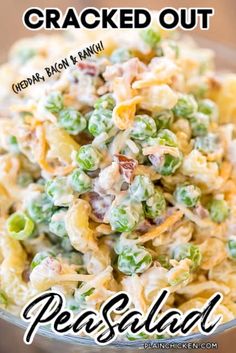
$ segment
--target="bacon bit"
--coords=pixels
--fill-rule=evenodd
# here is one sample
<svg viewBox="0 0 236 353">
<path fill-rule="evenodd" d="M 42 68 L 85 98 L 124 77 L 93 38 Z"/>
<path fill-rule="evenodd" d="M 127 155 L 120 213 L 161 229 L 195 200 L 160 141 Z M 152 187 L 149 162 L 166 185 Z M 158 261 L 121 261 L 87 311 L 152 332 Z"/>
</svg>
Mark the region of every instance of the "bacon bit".
<svg viewBox="0 0 236 353">
<path fill-rule="evenodd" d="M 93 63 L 83 62 L 79 62 L 77 65 L 78 68 L 86 74 L 91 76 L 95 76 L 99 74 L 98 73 L 97 66 Z"/>
<path fill-rule="evenodd" d="M 24 282 L 28 283 L 30 280 L 30 270 L 31 269 L 27 268 L 22 272 L 22 278 Z"/>
<path fill-rule="evenodd" d="M 196 215 L 200 217 L 201 219 L 205 218 L 209 216 L 209 214 L 208 210 L 201 205 L 198 205 L 195 209 Z"/>
<path fill-rule="evenodd" d="M 209 76 L 207 79 L 209 85 L 211 89 L 220 90 L 222 86 L 222 85 L 219 79 L 213 76 Z"/>
<path fill-rule="evenodd" d="M 131 158 L 126 157 L 125 155 L 119 154 L 115 154 L 114 157 L 115 161 L 119 164 L 119 168 L 120 172 L 123 176 L 126 182 L 129 183 L 131 182 L 134 176 L 134 171 L 138 164 L 137 161 Z"/>
<path fill-rule="evenodd" d="M 142 234 L 148 232 L 152 226 L 152 225 L 149 221 L 145 219 L 145 220 L 142 221 L 136 229 L 138 231 Z"/>
<path fill-rule="evenodd" d="M 91 143 L 93 140 L 94 139 L 90 137 L 92 136 L 87 133 L 88 132 L 83 131 L 78 134 L 80 135 L 73 136 L 73 138 L 80 146 Z"/>
<path fill-rule="evenodd" d="M 88 201 L 91 207 L 91 217 L 94 221 L 99 223 L 104 222 L 104 219 L 107 212 L 111 205 L 113 200 L 114 200 L 114 196 L 110 195 L 102 196 L 95 192 L 90 192 L 86 193 L 84 198 Z"/>
<path fill-rule="evenodd" d="M 154 224 L 156 225 L 160 225 L 165 221 L 166 217 L 166 215 L 164 216 L 160 216 L 155 218 L 154 220 Z"/>
</svg>

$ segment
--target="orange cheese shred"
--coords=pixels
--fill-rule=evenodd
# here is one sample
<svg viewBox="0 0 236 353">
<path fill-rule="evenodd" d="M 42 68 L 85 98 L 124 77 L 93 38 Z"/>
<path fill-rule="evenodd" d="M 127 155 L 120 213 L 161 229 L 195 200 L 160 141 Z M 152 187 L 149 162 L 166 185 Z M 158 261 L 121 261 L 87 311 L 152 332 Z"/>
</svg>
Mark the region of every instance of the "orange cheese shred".
<svg viewBox="0 0 236 353">
<path fill-rule="evenodd" d="M 144 243 L 151 240 L 155 239 L 158 236 L 165 232 L 178 221 L 183 217 L 183 212 L 179 211 L 177 211 L 166 219 L 162 224 L 157 226 L 138 238 L 137 244 L 138 243 Z"/>
</svg>

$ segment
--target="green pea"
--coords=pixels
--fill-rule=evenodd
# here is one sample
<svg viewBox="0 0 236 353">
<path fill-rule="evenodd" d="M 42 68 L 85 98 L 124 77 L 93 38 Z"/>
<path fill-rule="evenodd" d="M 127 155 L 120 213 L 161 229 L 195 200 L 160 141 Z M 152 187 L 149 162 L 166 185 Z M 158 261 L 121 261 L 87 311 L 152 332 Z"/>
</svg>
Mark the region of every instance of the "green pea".
<svg viewBox="0 0 236 353">
<path fill-rule="evenodd" d="M 25 213 L 21 212 L 16 212 L 10 216 L 7 221 L 7 231 L 10 236 L 18 240 L 23 240 L 29 237 L 33 234 L 35 227 L 33 220 L 28 217 Z"/>
<path fill-rule="evenodd" d="M 177 137 L 176 136 L 171 130 L 167 129 L 163 129 L 159 130 L 156 138 L 157 144 L 162 145 L 173 147 L 177 147 L 178 145 Z"/>
<path fill-rule="evenodd" d="M 58 210 L 53 214 L 49 224 L 49 230 L 54 234 L 62 238 L 66 236 L 67 234 L 66 228 L 65 225 L 65 217 L 67 213 L 67 209 L 63 209 L 63 208 Z"/>
<path fill-rule="evenodd" d="M 209 60 L 200 59 L 199 64 L 200 64 L 199 67 L 199 75 L 202 76 L 206 75 L 206 74 L 210 69 L 211 71 L 211 65 L 209 65 Z"/>
<path fill-rule="evenodd" d="M 165 154 L 159 158 L 157 158 L 153 155 L 150 155 L 149 158 L 155 169 L 158 173 L 164 176 L 166 176 L 174 174 L 181 164 L 183 159 L 182 154 L 179 150 L 179 156 L 177 157 L 174 156 L 169 154 Z"/>
<path fill-rule="evenodd" d="M 33 269 L 37 266 L 45 259 L 49 257 L 55 257 L 55 253 L 54 253 L 51 251 L 41 251 L 37 253 L 32 260 L 31 265 L 30 265 L 32 270 Z"/>
<path fill-rule="evenodd" d="M 132 275 L 136 273 L 142 273 L 146 271 L 151 265 L 152 261 L 152 257 L 150 253 L 143 247 L 139 246 L 137 246 L 133 248 L 128 248 L 121 253 L 118 257 L 118 268 L 121 272 L 126 274 L 127 275 Z"/>
<path fill-rule="evenodd" d="M 149 198 L 146 201 L 144 205 L 144 212 L 146 217 L 150 219 L 154 219 L 164 214 L 164 213 L 166 209 L 166 203 L 163 192 L 159 189 L 156 189 L 154 194 Z"/>
<path fill-rule="evenodd" d="M 148 176 L 142 175 L 138 175 L 137 177 L 136 175 L 130 187 L 130 197 L 134 200 L 139 202 L 147 200 L 150 197 L 154 194 L 154 185 L 150 178 Z"/>
<path fill-rule="evenodd" d="M 41 185 L 45 187 L 46 183 L 46 180 L 44 178 L 40 178 L 35 182 L 39 185 Z"/>
<path fill-rule="evenodd" d="M 66 301 L 66 308 L 70 310 L 75 313 L 78 313 L 80 311 L 80 307 L 76 300 L 73 298 L 68 298 Z"/>
<path fill-rule="evenodd" d="M 143 213 L 142 205 L 139 203 L 129 203 L 125 204 L 122 204 L 112 208 L 110 212 L 110 222 L 112 229 L 118 232 L 130 232 L 135 229 L 135 228 L 141 220 Z"/>
<path fill-rule="evenodd" d="M 147 137 L 151 137 L 155 135 L 156 133 L 156 126 L 155 122 L 153 118 L 145 114 L 141 115 L 136 115 L 135 117 L 133 126 L 130 134 L 131 136 L 132 137 L 139 140 L 143 140 L 147 138 Z"/>
<path fill-rule="evenodd" d="M 134 234 L 130 235 L 131 234 L 125 236 L 119 236 L 116 240 L 115 244 L 114 245 L 114 249 L 115 253 L 119 255 L 120 254 L 127 248 L 131 248 L 136 246 L 136 237 L 135 235 L 133 239 L 133 235 Z"/>
<path fill-rule="evenodd" d="M 37 53 L 36 49 L 28 47 L 22 47 L 17 51 L 16 56 L 18 60 L 21 64 L 24 64 L 32 58 L 36 56 L 37 54 Z"/>
<path fill-rule="evenodd" d="M 51 93 L 50 93 L 46 100 L 45 104 L 45 108 L 52 113 L 58 113 L 62 110 L 64 105 L 63 103 L 63 99 L 62 95 L 58 92 L 53 92 Z"/>
<path fill-rule="evenodd" d="M 22 174 L 21 172 L 17 178 L 17 183 L 20 187 L 24 187 L 23 188 L 28 186 L 29 184 L 33 183 L 33 179 L 31 174 L 28 172 L 22 172 Z"/>
<path fill-rule="evenodd" d="M 101 159 L 101 155 L 100 153 L 95 147 L 90 144 L 86 145 L 84 145 L 80 147 L 79 151 L 77 153 L 76 157 L 76 161 L 80 168 L 86 171 L 93 171 L 99 168 L 99 166 Z"/>
<path fill-rule="evenodd" d="M 218 135 L 213 133 L 209 133 L 205 136 L 200 136 L 196 137 L 194 144 L 194 147 L 203 153 L 209 154 L 210 153 L 214 153 L 218 151 L 221 148 L 220 139 Z"/>
<path fill-rule="evenodd" d="M 94 108 L 98 110 L 98 109 L 107 110 L 113 110 L 116 104 L 115 100 L 111 94 L 106 94 L 98 98 L 94 105 Z"/>
<path fill-rule="evenodd" d="M 65 129 L 68 133 L 72 135 L 76 135 L 85 129 L 87 124 L 86 120 L 82 115 L 82 114 L 75 109 L 71 108 L 67 108 L 69 109 L 63 109 L 63 110 L 59 112 L 58 120 L 58 124 L 61 128 Z"/>
<path fill-rule="evenodd" d="M 145 43 L 149 45 L 152 49 L 156 49 L 158 45 L 161 40 L 161 36 L 159 32 L 154 30 L 155 29 L 150 28 L 145 30 L 140 33 L 141 37 Z"/>
<path fill-rule="evenodd" d="M 169 129 L 172 124 L 174 120 L 174 115 L 172 111 L 170 110 L 164 110 L 159 113 L 155 114 L 153 118 L 154 118 L 156 124 L 157 130 L 164 129 Z"/>
<path fill-rule="evenodd" d="M 163 267 L 169 270 L 171 268 L 170 261 L 170 257 L 169 259 L 168 255 L 162 254 L 158 256 L 157 255 L 157 260 L 161 265 Z"/>
<path fill-rule="evenodd" d="M 81 287 L 76 290 L 75 291 L 74 296 L 75 300 L 78 305 L 80 309 L 85 309 L 87 307 L 86 298 L 93 294 L 93 293 L 95 290 L 94 286 L 84 292 L 81 292 Z"/>
<path fill-rule="evenodd" d="M 209 127 L 209 117 L 206 115 L 202 113 L 197 112 L 190 120 L 190 125 L 192 130 L 192 134 L 194 137 L 199 136 L 203 136 L 207 135 Z"/>
<path fill-rule="evenodd" d="M 208 90 L 208 86 L 207 83 L 203 82 L 199 81 L 201 82 L 197 82 L 191 89 L 190 93 L 197 99 L 203 99 L 206 95 Z"/>
<path fill-rule="evenodd" d="M 72 252 L 64 253 L 63 256 L 64 257 L 68 260 L 69 264 L 77 265 L 78 266 L 82 266 L 83 264 L 82 254 L 78 252 L 74 251 L 70 251 Z"/>
<path fill-rule="evenodd" d="M 180 49 L 176 42 L 173 40 L 169 40 L 168 45 L 169 43 L 169 47 L 173 50 L 175 54 L 175 58 L 178 59 L 180 55 Z"/>
<path fill-rule="evenodd" d="M 54 211 L 54 207 L 52 202 L 51 201 L 44 192 L 31 199 L 28 205 L 27 206 L 27 210 L 29 214 L 30 217 L 37 223 L 48 223 Z"/>
<path fill-rule="evenodd" d="M 182 244 L 175 246 L 172 256 L 173 256 L 175 260 L 179 261 L 188 258 L 186 259 L 190 259 L 192 262 L 191 269 L 194 270 L 200 265 L 202 257 L 199 247 L 196 245 L 185 243 L 186 244 Z"/>
<path fill-rule="evenodd" d="M 22 111 L 18 113 L 19 118 L 23 121 L 21 122 L 25 122 L 26 121 L 28 117 L 33 117 L 33 116 L 32 112 L 26 111 Z"/>
<path fill-rule="evenodd" d="M 110 59 L 113 64 L 125 62 L 132 58 L 132 52 L 127 48 L 117 48 L 119 49 L 115 49 L 112 53 Z"/>
<path fill-rule="evenodd" d="M 0 292 L 0 305 L 7 306 L 8 302 L 8 298 L 6 294 L 1 289 Z"/>
<path fill-rule="evenodd" d="M 71 175 L 70 178 L 70 184 L 73 189 L 81 194 L 90 191 L 92 188 L 92 183 L 91 179 L 83 170 L 79 169 L 75 169 Z"/>
<path fill-rule="evenodd" d="M 180 166 L 182 162 L 182 154 L 177 148 L 176 150 L 176 154 L 177 152 L 178 156 L 174 156 L 171 154 L 164 154 L 159 157 L 158 157 L 154 155 L 149 155 L 149 159 L 158 173 L 165 176 L 173 174 Z M 162 129 L 160 130 L 159 130 L 156 138 L 152 138 L 148 139 L 148 145 L 161 145 L 173 147 L 177 147 L 178 143 L 176 135 L 171 131 L 167 129 Z"/>
<path fill-rule="evenodd" d="M 56 177 L 53 179 L 49 180 L 46 184 L 46 192 L 48 196 L 56 206 L 67 206 L 71 203 L 72 199 L 72 193 L 73 193 L 72 189 L 68 183 L 68 179 L 65 177 Z"/>
<path fill-rule="evenodd" d="M 197 103 L 195 99 L 192 95 L 182 94 L 179 98 L 176 104 L 173 109 L 173 111 L 176 117 L 180 117 L 187 118 L 191 117 L 193 114 L 197 112 L 197 107 L 198 109 Z"/>
<path fill-rule="evenodd" d="M 69 252 L 73 250 L 73 248 L 71 244 L 71 242 L 67 234 L 66 236 L 65 236 L 62 238 L 61 239 L 60 246 L 63 250 L 63 252 Z"/>
<path fill-rule="evenodd" d="M 174 194 L 175 197 L 177 202 L 187 207 L 195 207 L 199 200 L 201 195 L 201 191 L 197 186 L 190 184 L 187 185 L 181 185 L 177 186 L 177 187 Z"/>
<path fill-rule="evenodd" d="M 209 99 L 203 99 L 198 102 L 198 111 L 204 114 L 208 115 L 211 121 L 217 121 L 219 112 L 218 113 L 218 108 L 216 104 L 216 103 Z"/>
<path fill-rule="evenodd" d="M 94 136 L 97 136 L 104 132 L 109 132 L 113 126 L 112 115 L 112 111 L 107 109 L 103 109 L 102 108 L 94 110 L 89 119 L 88 128 L 89 132 Z"/>
<path fill-rule="evenodd" d="M 229 254 L 232 259 L 236 260 L 236 239 L 232 239 L 234 238 L 230 239 L 229 238 L 227 245 Z"/>
<path fill-rule="evenodd" d="M 224 200 L 213 199 L 212 202 L 211 200 L 207 206 L 208 209 L 210 214 L 210 218 L 215 222 L 217 223 L 221 223 L 225 221 L 229 216 L 230 210 L 228 205 L 226 201 Z"/>
<path fill-rule="evenodd" d="M 14 153 L 18 154 L 20 151 L 18 143 L 16 136 L 12 135 L 11 134 L 8 138 L 9 151 L 13 153 Z"/>
</svg>

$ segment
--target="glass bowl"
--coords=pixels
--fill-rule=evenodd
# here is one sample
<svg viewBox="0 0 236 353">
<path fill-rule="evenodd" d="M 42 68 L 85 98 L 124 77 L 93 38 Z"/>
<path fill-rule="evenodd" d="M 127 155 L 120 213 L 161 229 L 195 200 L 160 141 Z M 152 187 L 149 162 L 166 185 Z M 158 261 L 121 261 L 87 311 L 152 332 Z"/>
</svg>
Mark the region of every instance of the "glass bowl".
<svg viewBox="0 0 236 353">
<path fill-rule="evenodd" d="M 33 346 L 37 347 L 43 352 L 72 353 L 84 353 L 111 352 L 113 353 L 122 351 L 130 353 L 137 352 L 137 350 L 154 349 L 159 349 L 155 344 L 162 344 L 159 348 L 164 352 L 167 350 L 175 351 L 180 353 L 184 351 L 193 344 L 198 344 L 201 350 L 210 350 L 210 343 L 212 343 L 218 346 L 217 352 L 225 352 L 229 353 L 235 351 L 234 347 L 231 343 L 236 332 L 236 319 L 221 325 L 220 325 L 212 335 L 208 336 L 197 333 L 182 337 L 175 337 L 166 339 L 152 340 L 146 340 L 126 341 L 118 340 L 106 346 L 98 346 L 91 338 L 70 336 L 69 335 L 61 336 L 57 336 L 51 331 L 45 328 L 40 328 L 34 339 Z M 214 50 L 216 54 L 216 69 L 222 71 L 227 72 L 236 72 L 236 49 L 231 48 L 215 42 L 206 39 L 202 37 L 198 37 L 193 36 L 200 46 Z M 12 331 L 14 325 L 14 338 L 23 342 L 23 337 L 27 324 L 19 318 L 0 308 L 0 318 L 8 322 Z M 24 352 L 29 351 L 25 346 Z M 194 349 L 195 352 L 199 351 Z"/>
</svg>

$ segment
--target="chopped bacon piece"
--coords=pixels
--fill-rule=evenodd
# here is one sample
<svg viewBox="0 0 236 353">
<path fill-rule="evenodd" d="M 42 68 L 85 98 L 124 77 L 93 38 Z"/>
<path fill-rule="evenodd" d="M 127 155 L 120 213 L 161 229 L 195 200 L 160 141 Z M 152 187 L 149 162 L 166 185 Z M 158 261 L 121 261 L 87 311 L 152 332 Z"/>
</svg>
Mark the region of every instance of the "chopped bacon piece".
<svg viewBox="0 0 236 353">
<path fill-rule="evenodd" d="M 95 192 L 89 192 L 85 194 L 85 198 L 90 204 L 92 210 L 91 214 L 91 218 L 95 221 L 100 223 L 105 221 L 104 220 L 105 214 L 106 214 L 111 205 L 113 200 L 114 200 L 114 196 L 110 195 L 106 195 L 102 196 Z"/>
<path fill-rule="evenodd" d="M 84 62 L 79 62 L 77 65 L 78 68 L 86 74 L 92 76 L 96 76 L 98 74 L 98 70 L 96 65 L 94 63 Z"/>
<path fill-rule="evenodd" d="M 208 210 L 201 205 L 198 205 L 195 209 L 196 214 L 202 219 L 208 217 L 209 215 L 209 214 Z"/>
<path fill-rule="evenodd" d="M 120 172 L 123 176 L 126 182 L 129 183 L 131 182 L 134 176 L 134 171 L 137 165 L 138 165 L 137 161 L 124 155 L 120 154 L 117 154 L 113 157 L 115 157 L 115 160 L 119 165 Z"/>
<path fill-rule="evenodd" d="M 22 274 L 22 278 L 24 282 L 28 283 L 30 280 L 30 270 L 31 269 L 27 268 L 23 270 Z"/>
<path fill-rule="evenodd" d="M 219 90 L 222 86 L 222 84 L 219 78 L 214 76 L 209 76 L 208 78 L 207 76 L 207 81 L 210 87 L 210 89 Z"/>
<path fill-rule="evenodd" d="M 138 231 L 143 234 L 144 233 L 148 232 L 151 229 L 152 225 L 147 219 L 144 219 L 138 226 L 136 229 Z"/>
<path fill-rule="evenodd" d="M 162 216 L 160 216 L 155 218 L 154 220 L 154 224 L 159 225 L 160 225 L 165 221 L 166 217 L 166 215 Z"/>
</svg>

